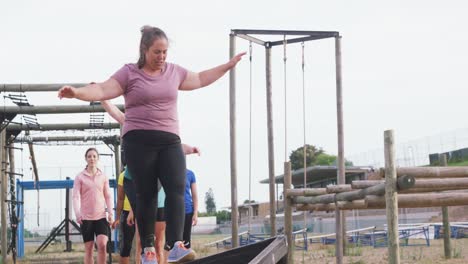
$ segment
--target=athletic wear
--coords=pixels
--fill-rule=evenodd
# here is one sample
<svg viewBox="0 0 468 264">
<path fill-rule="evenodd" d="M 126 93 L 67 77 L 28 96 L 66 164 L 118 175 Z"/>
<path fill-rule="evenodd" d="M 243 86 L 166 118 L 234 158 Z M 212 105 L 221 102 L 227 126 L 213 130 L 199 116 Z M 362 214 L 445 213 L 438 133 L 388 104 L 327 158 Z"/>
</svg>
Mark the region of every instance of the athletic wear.
<svg viewBox="0 0 468 264">
<path fill-rule="evenodd" d="M 82 224 L 80 226 L 81 231 L 84 243 L 85 242 L 95 241 L 93 239 L 99 235 L 104 235 L 109 236 L 110 231 L 109 224 L 105 218 L 101 218 L 103 219 L 93 220 L 82 220 Z"/>
<path fill-rule="evenodd" d="M 84 220 L 97 220 L 102 218 L 106 218 L 106 204 L 107 206 L 107 211 L 112 212 L 113 208 L 113 203 L 111 199 L 111 193 L 109 185 L 109 179 L 98 169 L 94 176 L 89 174 L 86 169 L 75 177 L 73 188 L 73 206 L 76 218 Z"/>
<path fill-rule="evenodd" d="M 121 215 L 120 218 L 120 227 L 119 238 L 120 256 L 123 257 L 128 257 L 130 256 L 133 240 L 135 233 L 135 225 L 128 225 L 127 222 L 129 211 L 124 210 Z"/>
<path fill-rule="evenodd" d="M 157 203 L 157 180 L 159 179 L 166 192 L 166 218 L 167 222 L 166 235 L 167 242 L 172 243 L 182 239 L 182 230 L 184 218 L 184 210 L 185 157 L 180 144 L 177 105 L 178 89 L 186 78 L 188 71 L 180 66 L 170 63 L 165 63 L 161 73 L 157 76 L 151 76 L 147 74 L 135 64 L 126 64 L 112 76 L 121 86 L 125 100 L 125 121 L 123 127 L 123 133 L 125 159 L 133 179 L 135 191 L 135 203 L 130 201 L 135 212 L 143 248 L 154 246 L 154 220 Z"/>
<path fill-rule="evenodd" d="M 123 206 L 123 210 L 129 212 L 131 208 L 130 203 L 127 196 L 125 195 Z M 118 185 L 123 187 L 124 185 L 124 172 L 122 172 L 119 176 L 118 181 Z"/>
<path fill-rule="evenodd" d="M 196 183 L 196 180 L 195 175 L 191 170 L 187 169 L 186 174 L 185 198 L 185 218 L 183 234 L 183 238 L 184 244 L 186 248 L 190 248 L 191 246 L 192 219 L 194 214 L 193 200 L 192 197 L 192 193 L 191 189 L 192 185 Z"/>
<path fill-rule="evenodd" d="M 160 207 L 161 208 L 164 208 L 165 206 L 165 201 L 166 195 L 164 189 L 165 188 L 160 188 L 158 192 L 158 211 Z M 161 183 L 157 184 L 160 185 L 160 184 Z"/>
<path fill-rule="evenodd" d="M 134 130 L 158 130 L 168 132 L 179 135 L 179 130 L 177 108 L 177 100 L 178 90 L 180 86 L 185 79 L 188 71 L 180 66 L 170 63 L 165 63 L 163 70 L 158 76 L 151 76 L 147 74 L 135 64 L 126 64 L 111 77 L 116 80 L 124 91 L 125 105 L 125 120 L 122 133 L 124 135 L 128 132 Z M 128 156 L 129 152 L 124 154 Z"/>
<path fill-rule="evenodd" d="M 175 242 L 173 247 L 170 251 L 169 253 L 168 260 L 169 263 L 178 262 L 183 262 L 187 261 L 192 260 L 196 257 L 195 256 L 194 252 L 190 249 L 185 248 L 184 244 L 180 241 L 176 241 L 178 242 Z"/>
<path fill-rule="evenodd" d="M 145 247 L 144 252 L 141 257 L 141 263 L 144 264 L 157 264 L 157 259 L 156 254 L 154 246 L 153 248 L 146 248 Z"/>
<path fill-rule="evenodd" d="M 196 181 L 195 175 L 191 170 L 187 169 L 186 172 L 186 176 L 185 195 L 185 212 L 186 214 L 194 212 L 192 195 L 191 190 L 191 185 L 197 182 Z"/>
<path fill-rule="evenodd" d="M 175 242 L 182 240 L 182 237 L 185 211 L 184 200 L 185 176 L 185 156 L 182 150 L 179 136 L 175 134 L 163 131 L 141 130 L 133 130 L 124 135 L 126 157 L 129 171 L 133 179 L 136 200 L 134 208 L 129 194 L 127 194 L 135 211 L 142 242 L 142 247 L 152 247 L 154 244 L 154 228 L 155 214 L 157 203 L 157 181 L 159 179 L 166 193 L 165 210 L 165 214 L 167 224 L 166 231 L 166 240 L 169 245 L 174 245 Z"/>
<path fill-rule="evenodd" d="M 192 223 L 193 213 L 187 213 L 189 214 L 185 214 L 185 220 L 184 225 L 183 238 L 184 246 L 187 248 L 191 248 L 191 239 Z"/>
</svg>

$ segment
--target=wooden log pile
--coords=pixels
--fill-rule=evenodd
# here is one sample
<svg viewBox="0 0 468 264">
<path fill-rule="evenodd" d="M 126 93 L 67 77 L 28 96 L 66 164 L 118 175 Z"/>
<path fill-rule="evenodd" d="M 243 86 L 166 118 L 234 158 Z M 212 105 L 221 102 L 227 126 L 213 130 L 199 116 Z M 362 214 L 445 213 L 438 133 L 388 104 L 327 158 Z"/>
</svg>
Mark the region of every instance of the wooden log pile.
<svg viewBox="0 0 468 264">
<path fill-rule="evenodd" d="M 397 174 L 398 208 L 404 208 L 432 207 L 449 206 L 468 205 L 468 167 L 406 167 L 404 168 L 397 168 Z M 360 181 L 354 181 L 350 184 L 340 185 L 332 185 L 325 188 L 295 189 L 286 190 L 286 197 L 296 206 L 297 210 L 328 211 L 332 211 L 338 209 L 342 210 L 363 209 L 381 209 L 385 208 L 385 180 L 362 180 Z M 384 170 L 380 170 L 381 175 L 384 179 Z"/>
</svg>

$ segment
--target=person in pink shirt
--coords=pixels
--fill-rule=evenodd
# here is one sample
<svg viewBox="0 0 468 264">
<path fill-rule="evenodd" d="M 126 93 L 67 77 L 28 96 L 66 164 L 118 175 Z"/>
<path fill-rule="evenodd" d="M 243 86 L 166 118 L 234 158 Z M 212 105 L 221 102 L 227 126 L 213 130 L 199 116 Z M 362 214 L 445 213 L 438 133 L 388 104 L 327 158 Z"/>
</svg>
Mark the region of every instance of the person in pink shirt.
<svg viewBox="0 0 468 264">
<path fill-rule="evenodd" d="M 113 222 L 112 216 L 113 204 L 111 198 L 111 193 L 109 185 L 109 180 L 97 166 L 99 159 L 99 154 L 95 148 L 89 148 L 85 153 L 85 157 L 87 164 L 86 168 L 75 177 L 73 189 L 73 206 L 75 213 L 76 219 L 80 226 L 85 246 L 85 251 L 84 264 L 90 264 L 94 263 L 93 255 L 94 247 L 94 239 L 96 236 L 96 241 L 98 252 L 97 262 L 100 264 L 106 264 L 106 250 L 108 239 L 109 227 Z"/>
<path fill-rule="evenodd" d="M 133 178 L 136 194 L 136 206 L 135 211 L 143 252 L 141 260 L 143 264 L 157 264 L 156 251 L 154 245 L 154 223 L 157 207 L 157 181 L 160 181 L 166 193 L 165 215 L 167 224 L 165 249 L 169 251 L 168 262 L 175 262 L 183 261 L 194 258 L 193 250 L 185 248 L 183 241 L 183 229 L 185 214 L 184 194 L 186 165 L 179 135 L 179 124 L 177 110 L 178 90 L 189 91 L 208 86 L 220 78 L 231 69 L 235 67 L 245 53 L 241 53 L 231 58 L 228 62 L 207 70 L 199 72 L 192 72 L 174 63 L 166 62 L 168 51 L 168 38 L 164 31 L 156 27 L 146 26 L 141 29 L 141 36 L 138 62 L 125 64 L 107 80 L 101 83 L 90 84 L 80 88 L 69 86 L 63 86 L 58 93 L 58 98 L 74 98 L 86 101 L 101 101 L 111 99 L 123 95 L 125 100 L 125 119 L 122 133 L 123 145 L 127 166 Z"/>
</svg>

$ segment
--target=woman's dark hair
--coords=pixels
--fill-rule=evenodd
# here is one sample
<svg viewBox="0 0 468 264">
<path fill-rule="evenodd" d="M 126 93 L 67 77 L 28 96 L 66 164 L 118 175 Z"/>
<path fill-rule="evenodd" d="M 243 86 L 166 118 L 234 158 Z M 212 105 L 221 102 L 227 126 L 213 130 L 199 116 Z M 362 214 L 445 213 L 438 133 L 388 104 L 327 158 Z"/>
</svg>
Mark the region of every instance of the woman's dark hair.
<svg viewBox="0 0 468 264">
<path fill-rule="evenodd" d="M 164 31 L 156 27 L 148 26 L 146 25 L 141 28 L 141 33 L 142 33 L 139 50 L 139 58 L 137 64 L 140 69 L 144 66 L 145 62 L 145 53 L 153 43 L 156 39 L 164 39 L 168 40 L 168 39 Z"/>
</svg>

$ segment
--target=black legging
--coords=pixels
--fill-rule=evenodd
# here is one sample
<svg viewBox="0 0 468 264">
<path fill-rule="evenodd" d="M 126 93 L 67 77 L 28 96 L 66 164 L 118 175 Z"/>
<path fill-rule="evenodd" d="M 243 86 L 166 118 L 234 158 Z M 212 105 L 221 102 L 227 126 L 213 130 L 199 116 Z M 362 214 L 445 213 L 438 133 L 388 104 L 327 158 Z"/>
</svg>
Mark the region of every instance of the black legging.
<svg viewBox="0 0 468 264">
<path fill-rule="evenodd" d="M 159 179 L 166 193 L 165 208 L 167 226 L 166 227 L 166 248 L 172 248 L 176 241 L 182 241 L 185 211 L 184 196 L 186 164 L 185 163 L 185 157 L 180 143 L 180 139 L 177 135 L 163 131 L 147 130 L 133 130 L 124 135 L 124 139 L 125 143 L 124 147 L 126 163 L 133 180 L 136 194 L 136 199 L 135 214 L 141 239 L 142 248 L 154 246 L 154 225 L 157 206 L 157 180 Z"/>
<path fill-rule="evenodd" d="M 193 213 L 189 213 L 185 214 L 185 220 L 184 225 L 183 238 L 184 244 L 186 248 L 191 248 L 191 239 L 192 225 L 192 221 L 194 213 L 192 212 Z"/>
</svg>

